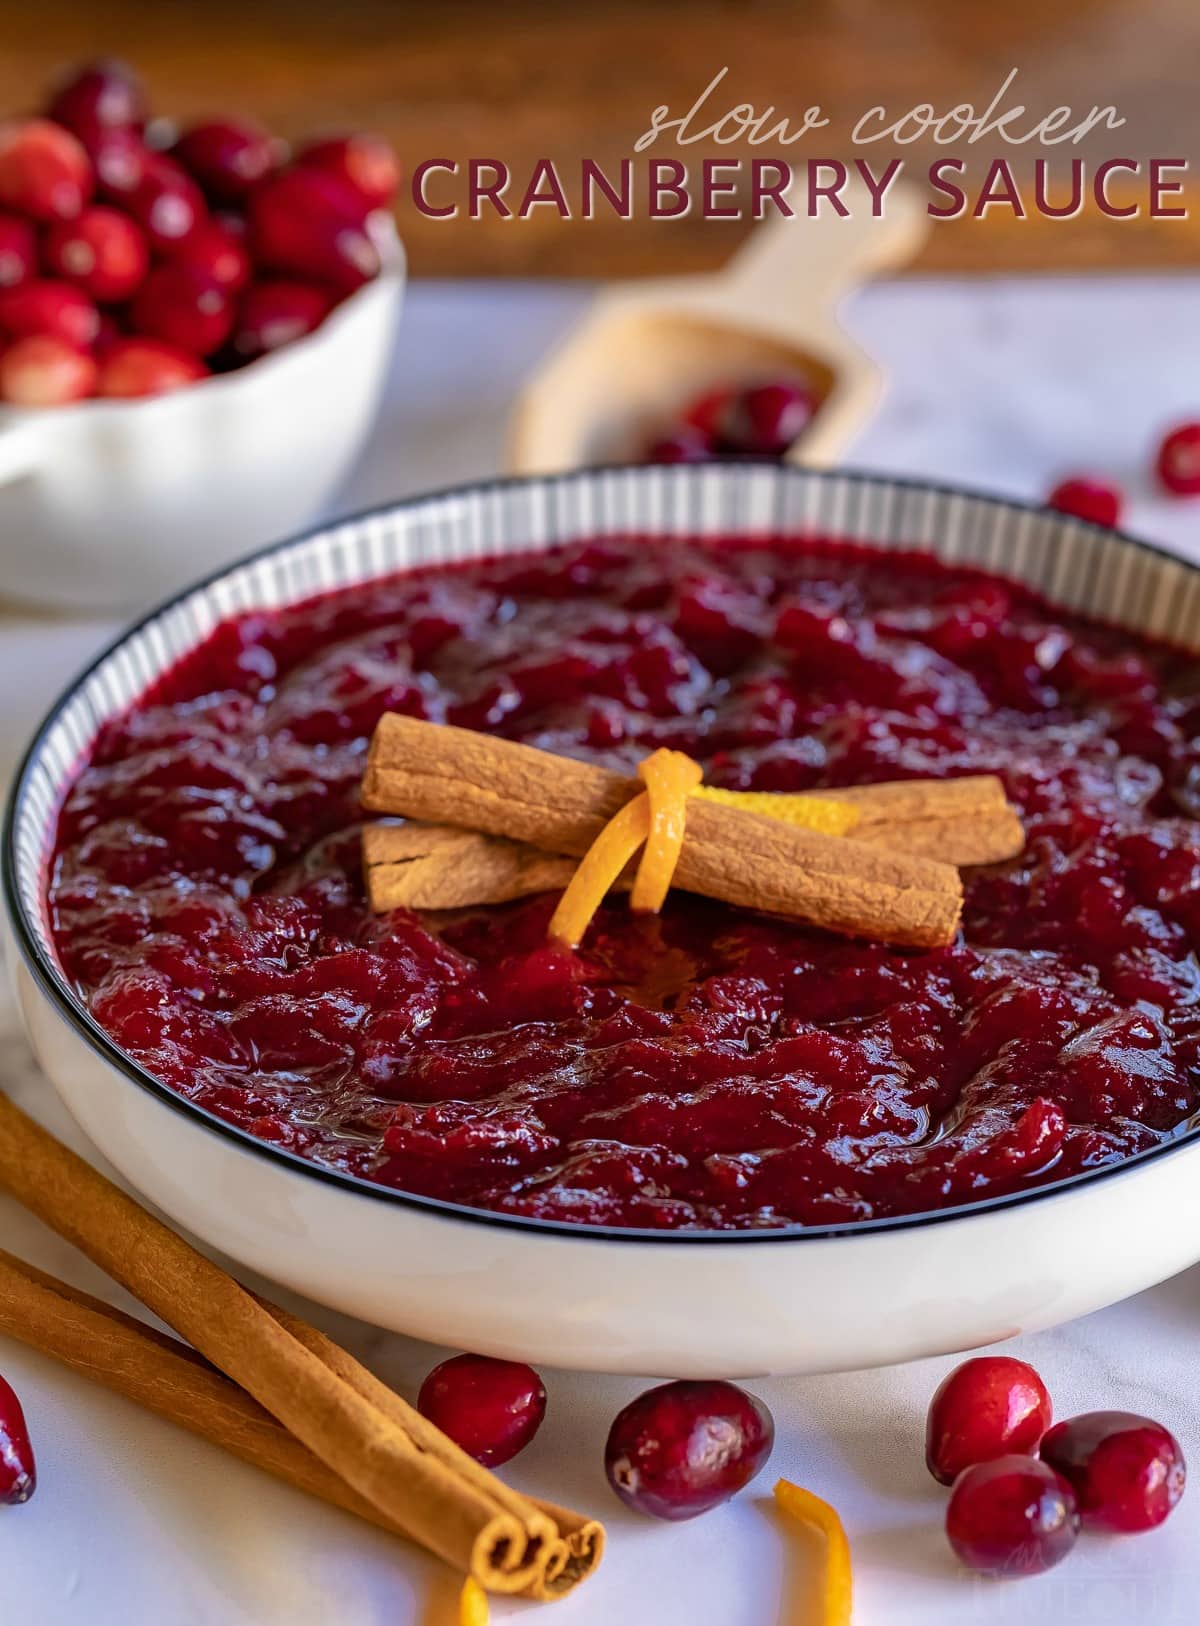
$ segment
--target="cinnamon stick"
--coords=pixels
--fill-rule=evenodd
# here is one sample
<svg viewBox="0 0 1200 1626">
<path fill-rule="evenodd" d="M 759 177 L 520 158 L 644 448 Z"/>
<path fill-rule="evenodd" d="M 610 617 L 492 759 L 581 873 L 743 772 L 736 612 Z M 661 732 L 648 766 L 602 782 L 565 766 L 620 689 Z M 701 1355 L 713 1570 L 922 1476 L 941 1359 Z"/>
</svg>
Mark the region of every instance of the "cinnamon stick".
<svg viewBox="0 0 1200 1626">
<path fill-rule="evenodd" d="M 0 1186 L 112 1276 L 240 1386 L 383 1519 L 492 1590 L 544 1595 L 551 1578 L 567 1573 L 568 1542 L 550 1516 L 485 1470 L 395 1395 L 385 1408 L 367 1394 L 376 1380 L 314 1330 L 257 1299 L 221 1269 L 0 1095 Z M 351 1381 L 352 1366 L 364 1375 Z"/>
<path fill-rule="evenodd" d="M 0 1250 L 0 1332 L 60 1362 L 84 1378 L 126 1398 L 288 1484 L 406 1540 L 410 1534 L 334 1474 L 255 1401 L 189 1346 Z M 569 1511 L 535 1503 L 559 1528 L 566 1540 L 566 1554 L 557 1573 L 547 1578 L 542 1595 L 554 1596 L 567 1589 L 598 1562 L 603 1543 L 603 1528 Z"/>
<path fill-rule="evenodd" d="M 875 845 L 821 834 L 718 803 L 698 800 L 689 806 L 687 832 L 674 879 L 680 887 L 737 905 L 800 917 L 833 931 L 911 947 L 938 947 L 953 940 L 961 912 L 961 883 L 954 867 L 925 857 L 894 854 Z M 511 839 L 550 853 L 582 856 L 608 820 L 642 788 L 638 782 L 596 766 L 470 731 L 387 713 L 373 734 L 362 798 L 367 809 Z"/>
</svg>

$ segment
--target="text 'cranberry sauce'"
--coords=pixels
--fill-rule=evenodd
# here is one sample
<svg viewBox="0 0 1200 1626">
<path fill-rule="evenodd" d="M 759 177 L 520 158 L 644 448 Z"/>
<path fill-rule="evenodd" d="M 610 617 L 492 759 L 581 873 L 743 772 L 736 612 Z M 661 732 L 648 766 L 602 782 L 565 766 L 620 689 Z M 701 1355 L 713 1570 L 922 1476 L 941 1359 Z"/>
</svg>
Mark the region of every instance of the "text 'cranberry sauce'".
<svg viewBox="0 0 1200 1626">
<path fill-rule="evenodd" d="M 1178 1134 L 1196 1108 L 1200 1006 L 1200 662 L 1060 613 L 992 576 L 835 544 L 646 542 L 630 539 L 408 575 L 227 623 L 100 737 L 61 812 L 49 892 L 57 946 L 67 972 L 112 1038 L 172 1089 L 261 1139 L 384 1185 L 504 1212 L 620 1226 L 742 1228 L 842 1222 L 948 1207 L 1108 1163 Z M 910 954 L 672 892 L 661 917 L 638 916 L 618 897 L 599 913 L 578 955 L 546 942 L 554 896 L 436 916 L 369 914 L 360 875 L 358 787 L 370 731 L 386 709 L 467 726 L 628 770 L 654 746 L 676 746 L 700 759 L 711 784 L 780 792 L 934 774 L 999 773 L 1026 820 L 1028 847 L 1015 862 L 966 874 L 965 931 L 950 949 Z"/>
</svg>

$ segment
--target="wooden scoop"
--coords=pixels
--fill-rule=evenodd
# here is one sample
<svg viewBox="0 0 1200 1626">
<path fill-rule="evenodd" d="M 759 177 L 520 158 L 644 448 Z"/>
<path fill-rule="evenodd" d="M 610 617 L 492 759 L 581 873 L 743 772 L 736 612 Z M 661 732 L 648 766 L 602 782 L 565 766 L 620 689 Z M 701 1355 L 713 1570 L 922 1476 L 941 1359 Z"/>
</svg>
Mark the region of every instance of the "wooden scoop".
<svg viewBox="0 0 1200 1626">
<path fill-rule="evenodd" d="M 551 473 L 585 465 L 641 459 L 648 442 L 668 430 L 695 399 L 713 389 L 779 379 L 806 380 L 821 403 L 812 423 L 788 455 L 788 461 L 818 468 L 833 463 L 872 409 L 881 386 L 880 370 L 837 324 L 836 307 L 851 289 L 874 272 L 904 264 L 913 256 L 929 228 L 923 195 L 897 183 L 887 194 L 885 217 L 873 219 L 868 189 L 857 181 L 842 192 L 851 215 L 780 218 L 758 228 L 720 273 L 618 284 L 601 294 L 577 330 L 549 358 L 519 396 L 513 415 L 510 462 L 517 473 Z"/>
</svg>

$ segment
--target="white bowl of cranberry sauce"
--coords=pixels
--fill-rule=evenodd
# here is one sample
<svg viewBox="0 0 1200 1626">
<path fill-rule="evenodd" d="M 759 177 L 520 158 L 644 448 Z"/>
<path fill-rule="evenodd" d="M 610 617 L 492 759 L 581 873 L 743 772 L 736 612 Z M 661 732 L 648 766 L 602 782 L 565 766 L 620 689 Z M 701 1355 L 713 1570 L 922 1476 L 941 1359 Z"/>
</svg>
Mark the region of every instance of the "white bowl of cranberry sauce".
<svg viewBox="0 0 1200 1626">
<path fill-rule="evenodd" d="M 57 704 L 35 740 L 12 796 L 3 860 L 18 994 L 38 1058 L 84 1130 L 128 1180 L 180 1224 L 239 1262 L 344 1311 L 453 1346 L 574 1367 L 696 1376 L 857 1367 L 970 1347 L 1071 1317 L 1139 1289 L 1200 1259 L 1200 1138 L 1194 1133 L 1199 1033 L 1200 832 L 1196 758 L 1200 571 L 1137 543 L 1049 511 L 885 479 L 745 464 L 613 469 L 490 485 L 409 501 L 270 550 L 180 597 L 122 638 Z M 426 716 L 627 767 L 656 744 L 688 750 L 713 783 L 770 790 L 969 772 L 999 772 L 1026 820 L 1026 852 L 1008 865 L 966 873 L 965 929 L 949 949 L 907 953 L 673 893 L 660 917 L 634 916 L 618 897 L 604 907 L 576 956 L 545 941 L 553 895 L 443 916 L 369 915 L 361 886 L 357 789 L 370 730 L 385 709 Z"/>
<path fill-rule="evenodd" d="M 404 283 L 404 257 L 386 206 L 398 181 L 395 158 L 382 140 L 358 135 L 317 139 L 291 152 L 252 121 L 210 118 L 178 130 L 150 121 L 143 87 L 122 64 L 100 61 L 63 76 L 40 115 L 0 124 L 0 520 L 5 594 L 37 603 L 88 609 L 143 606 L 194 577 L 313 521 L 351 466 L 371 427 L 386 376 Z"/>
</svg>

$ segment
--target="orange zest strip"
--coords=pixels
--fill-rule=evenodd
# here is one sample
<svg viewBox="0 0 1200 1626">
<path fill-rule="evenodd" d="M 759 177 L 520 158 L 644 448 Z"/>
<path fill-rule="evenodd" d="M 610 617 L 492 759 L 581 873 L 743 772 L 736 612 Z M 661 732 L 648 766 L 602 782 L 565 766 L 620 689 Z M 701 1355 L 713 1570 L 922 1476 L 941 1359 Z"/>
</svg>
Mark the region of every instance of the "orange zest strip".
<svg viewBox="0 0 1200 1626">
<path fill-rule="evenodd" d="M 459 1626 L 489 1626 L 489 1607 L 486 1593 L 473 1577 L 468 1577 L 465 1581 L 459 1597 Z"/>
<path fill-rule="evenodd" d="M 860 810 L 851 803 L 824 796 L 813 796 L 803 793 L 782 793 L 726 790 L 718 787 L 701 786 L 692 793 L 703 800 L 722 803 L 830 835 L 845 836 L 859 823 Z"/>
<path fill-rule="evenodd" d="M 560 900 L 549 925 L 549 937 L 571 948 L 577 947 L 600 904 L 627 864 L 647 838 L 650 831 L 650 800 L 648 794 L 642 793 L 629 802 L 607 823 L 581 861 Z"/>
<path fill-rule="evenodd" d="M 825 1535 L 826 1553 L 820 1615 L 805 1626 L 850 1626 L 852 1615 L 852 1569 L 850 1547 L 840 1517 L 833 1507 L 812 1493 L 782 1478 L 773 1488 L 776 1502 L 781 1511 Z"/>
<path fill-rule="evenodd" d="M 634 910 L 658 913 L 665 901 L 683 845 L 688 797 L 701 784 L 702 768 L 683 752 L 659 748 L 638 766 L 638 775 L 647 788 L 650 812 L 649 833 L 632 889 L 631 905 Z"/>
</svg>

